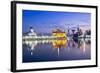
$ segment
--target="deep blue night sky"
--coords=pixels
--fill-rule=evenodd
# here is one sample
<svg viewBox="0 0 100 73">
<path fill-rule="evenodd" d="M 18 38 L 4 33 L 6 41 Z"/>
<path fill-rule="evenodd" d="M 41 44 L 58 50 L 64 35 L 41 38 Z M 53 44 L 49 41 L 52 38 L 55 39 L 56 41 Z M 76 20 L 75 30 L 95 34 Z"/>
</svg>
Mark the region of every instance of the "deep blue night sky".
<svg viewBox="0 0 100 73">
<path fill-rule="evenodd" d="M 89 13 L 84 13 L 80 12 L 82 13 L 76 12 L 62 12 L 48 11 L 44 11 L 30 10 L 23 10 L 22 13 L 23 30 L 23 32 L 27 32 L 29 31 L 29 27 L 32 26 L 37 33 L 48 33 L 52 31 L 55 27 L 65 30 L 66 30 L 67 27 L 71 27 L 73 26 L 77 27 L 77 25 L 89 25 L 91 24 L 90 19 L 91 21 L 91 14 Z"/>
</svg>

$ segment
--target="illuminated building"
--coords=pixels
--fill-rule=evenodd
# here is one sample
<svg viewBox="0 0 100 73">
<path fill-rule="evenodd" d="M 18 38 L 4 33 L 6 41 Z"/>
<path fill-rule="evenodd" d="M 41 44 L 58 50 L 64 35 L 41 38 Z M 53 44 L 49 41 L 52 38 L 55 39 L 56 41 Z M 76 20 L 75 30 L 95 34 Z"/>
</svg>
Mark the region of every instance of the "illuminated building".
<svg viewBox="0 0 100 73">
<path fill-rule="evenodd" d="M 55 29 L 57 30 L 53 30 L 52 35 L 57 38 L 66 39 L 67 37 L 65 32 L 60 30 L 61 29 Z"/>
</svg>

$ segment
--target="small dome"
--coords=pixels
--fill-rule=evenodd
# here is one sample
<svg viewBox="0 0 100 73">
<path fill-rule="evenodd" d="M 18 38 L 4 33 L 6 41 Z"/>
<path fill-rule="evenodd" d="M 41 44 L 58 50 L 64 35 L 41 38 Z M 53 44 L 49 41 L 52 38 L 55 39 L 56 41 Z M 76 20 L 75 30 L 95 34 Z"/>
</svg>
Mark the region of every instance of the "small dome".
<svg viewBox="0 0 100 73">
<path fill-rule="evenodd" d="M 29 31 L 31 31 L 27 34 L 30 35 L 34 35 L 35 37 L 36 34 L 33 28 L 31 26 Z"/>
</svg>

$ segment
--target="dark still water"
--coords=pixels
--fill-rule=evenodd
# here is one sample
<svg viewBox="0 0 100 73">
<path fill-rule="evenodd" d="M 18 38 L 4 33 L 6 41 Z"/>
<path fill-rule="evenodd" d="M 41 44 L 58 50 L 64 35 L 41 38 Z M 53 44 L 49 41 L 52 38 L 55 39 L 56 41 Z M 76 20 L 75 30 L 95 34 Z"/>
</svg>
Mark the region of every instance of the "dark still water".
<svg viewBox="0 0 100 73">
<path fill-rule="evenodd" d="M 23 57 L 22 60 L 23 58 L 23 63 L 33 62 L 37 62 L 50 61 L 62 61 L 67 60 L 65 61 L 70 60 L 84 60 L 91 59 L 91 43 L 89 39 L 81 39 L 76 41 L 63 39 L 61 40 L 41 40 L 27 41 L 23 41 L 23 51 L 22 55 L 23 53 Z"/>
</svg>

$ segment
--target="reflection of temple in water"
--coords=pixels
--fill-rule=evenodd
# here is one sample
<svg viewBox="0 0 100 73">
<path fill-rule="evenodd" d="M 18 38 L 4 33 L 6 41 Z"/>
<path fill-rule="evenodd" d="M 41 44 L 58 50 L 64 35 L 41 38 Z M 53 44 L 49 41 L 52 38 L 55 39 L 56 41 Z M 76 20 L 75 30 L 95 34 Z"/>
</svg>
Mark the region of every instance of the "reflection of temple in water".
<svg viewBox="0 0 100 73">
<path fill-rule="evenodd" d="M 30 51 L 32 56 L 32 51 L 34 51 L 35 47 L 36 46 L 40 43 L 43 44 L 50 43 L 52 47 L 52 49 L 58 50 L 57 51 L 58 55 L 59 53 L 59 49 L 63 49 L 66 48 L 67 44 L 67 40 L 65 39 L 61 40 L 41 40 L 37 41 L 39 40 L 33 41 L 23 41 L 23 44 L 27 44 L 26 45 L 30 46 Z"/>
<path fill-rule="evenodd" d="M 23 44 L 25 44 L 29 46 L 30 48 L 29 49 L 32 56 L 33 54 L 34 49 L 35 51 L 35 46 L 38 46 L 39 42 L 40 43 L 42 44 L 40 45 L 47 44 L 51 45 L 53 50 L 57 51 L 57 55 L 59 56 L 59 55 L 62 49 L 63 50 L 68 50 L 70 53 L 70 50 L 74 49 L 73 50 L 76 48 L 80 50 L 84 53 L 85 53 L 87 49 L 91 49 L 90 48 L 91 41 L 89 39 L 83 40 L 82 39 L 77 41 L 70 40 L 64 39 L 57 39 L 59 40 L 56 39 L 54 40 L 43 40 L 29 41 L 23 41 Z"/>
<path fill-rule="evenodd" d="M 66 48 L 67 40 L 52 40 L 52 44 L 53 48 Z"/>
<path fill-rule="evenodd" d="M 57 49 L 58 56 L 60 51 L 59 50 L 61 49 L 65 49 L 67 46 L 67 40 L 65 39 L 61 40 L 52 40 L 52 47 L 55 49 Z"/>
</svg>

